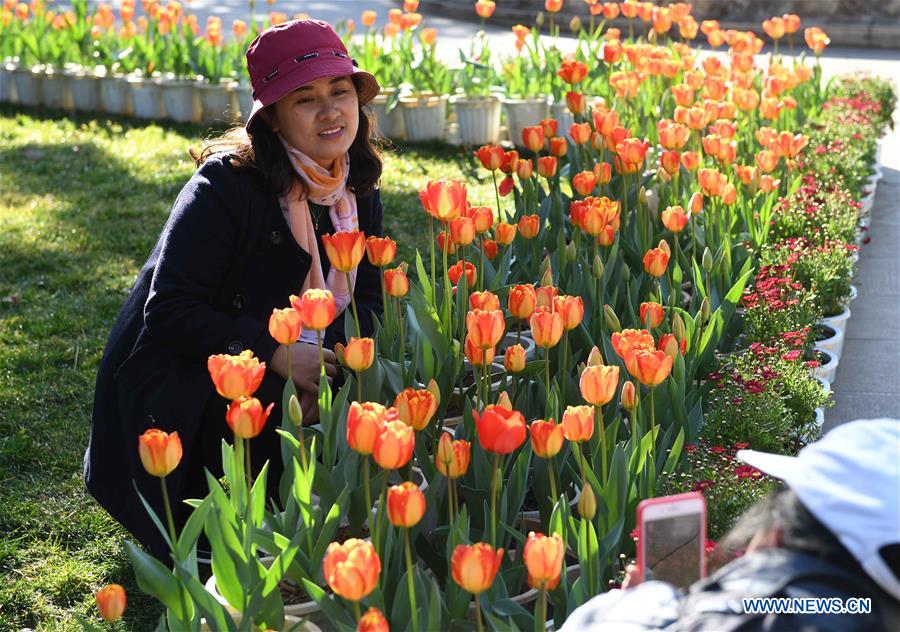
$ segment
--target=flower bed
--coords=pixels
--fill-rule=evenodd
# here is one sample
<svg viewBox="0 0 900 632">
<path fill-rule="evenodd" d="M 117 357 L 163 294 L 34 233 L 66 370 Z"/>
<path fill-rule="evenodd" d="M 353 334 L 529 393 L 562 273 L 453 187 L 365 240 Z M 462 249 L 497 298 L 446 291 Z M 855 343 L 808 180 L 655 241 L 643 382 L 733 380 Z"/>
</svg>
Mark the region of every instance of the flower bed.
<svg viewBox="0 0 900 632">
<path fill-rule="evenodd" d="M 654 27 L 654 42 L 624 40 L 610 29 L 580 35 L 606 62 L 592 71 L 579 57 L 565 59 L 533 29 L 521 37 L 524 55 L 508 79 L 517 91 L 564 90 L 571 125 L 547 117 L 523 128 L 520 151 L 488 144 L 472 157 L 496 183 L 493 199 L 472 205 L 463 182 L 433 180 L 419 193 L 432 247 L 398 266 L 393 241 L 346 232 L 324 240 L 332 265 L 350 270 L 365 256 L 384 271 L 384 312 L 370 338 L 363 338 L 353 318 L 347 318 L 348 344 L 336 350 L 347 380 L 336 392 L 321 379 L 318 425 L 304 429 L 293 383 L 285 385 L 283 419 L 267 420 L 269 408 L 252 397 L 266 368 L 251 355 L 210 357 L 210 377 L 231 405 L 226 419 L 236 439 L 222 448 L 227 485 L 214 480 L 180 535 L 169 520 L 157 522 L 172 544 L 175 569 L 170 571 L 131 544 L 128 549 L 142 587 L 165 604 L 173 629 L 205 621 L 215 629 L 233 629 L 233 611 L 245 622 L 279 628 L 296 609 L 286 609 L 278 584 L 288 580 L 309 598 L 301 608 L 338 629 L 352 628 L 362 616 L 401 627 L 444 629 L 468 619 L 492 628 L 540 626 L 544 617 L 560 626 L 572 610 L 620 579 L 620 555 L 633 555 L 634 510 L 640 499 L 688 488 L 707 494 L 713 538 L 767 488 L 754 471 L 733 466 L 734 445 L 792 453 L 816 435 L 828 392 L 818 380 L 817 323 L 849 302 L 853 243 L 860 227 L 859 201 L 893 97 L 877 81 L 839 83 L 833 95 L 822 88 L 819 69 L 774 57 L 764 69 L 753 64 L 762 41 L 750 33 L 722 32 L 710 21 L 699 26 L 683 4 L 665 8 L 627 2 L 622 7 L 641 7 Z M 304 329 L 323 330 L 335 316 L 330 294 L 312 289 L 273 315 L 269 330 L 280 344 L 291 345 Z M 177 437 L 151 430 L 141 439 L 148 469 L 162 479 L 178 465 Z M 244 468 L 251 439 L 276 423 L 283 443 L 282 460 L 257 473 Z M 201 584 L 192 552 L 202 531 L 212 546 L 215 594 Z M 699 58 L 683 40 L 692 29 L 729 45 L 729 58 Z M 825 147 L 853 147 L 860 160 L 838 165 Z M 281 475 L 279 498 L 265 499 L 266 477 Z M 522 69 L 529 64 L 545 72 L 558 61 L 558 69 L 538 82 Z M 824 35 L 813 31 L 806 39 L 820 53 Z M 388 478 L 409 482 L 417 467 L 425 481 L 389 485 Z M 530 357 L 521 341 L 525 329 L 536 353 Z M 451 405 L 462 418 L 447 423 Z M 588 107 L 586 94 L 604 97 Z M 371 33 L 364 46 L 381 45 Z M 420 83 L 417 92 L 441 88 Z"/>
</svg>

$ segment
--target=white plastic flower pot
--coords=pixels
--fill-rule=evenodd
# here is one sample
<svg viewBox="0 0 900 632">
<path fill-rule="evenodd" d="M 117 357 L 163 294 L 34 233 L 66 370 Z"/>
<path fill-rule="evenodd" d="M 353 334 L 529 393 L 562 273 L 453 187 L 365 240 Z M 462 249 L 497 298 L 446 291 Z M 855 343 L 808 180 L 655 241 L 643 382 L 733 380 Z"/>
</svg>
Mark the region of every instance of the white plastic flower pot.
<svg viewBox="0 0 900 632">
<path fill-rule="evenodd" d="M 27 106 L 36 106 L 42 104 L 43 95 L 42 93 L 44 73 L 42 67 L 24 67 L 16 65 L 12 70 L 11 73 L 15 87 L 18 103 Z"/>
<path fill-rule="evenodd" d="M 451 99 L 457 116 L 460 143 L 464 145 L 477 145 L 494 144 L 498 142 L 500 134 L 501 104 L 500 99 L 495 96 L 486 96 L 484 97 L 455 97 Z"/>
<path fill-rule="evenodd" d="M 13 90 L 12 86 L 13 82 L 11 73 L 11 69 L 15 66 L 8 59 L 4 59 L 0 65 L 0 103 L 13 102 Z"/>
<path fill-rule="evenodd" d="M 134 116 L 141 119 L 154 120 L 164 119 L 166 115 L 162 95 L 162 89 L 156 78 L 137 75 L 128 76 L 127 82 L 130 87 Z"/>
<path fill-rule="evenodd" d="M 865 216 L 870 214 L 874 204 L 874 190 L 872 190 L 863 197 L 860 202 L 862 206 L 861 212 Z"/>
<path fill-rule="evenodd" d="M 98 112 L 100 109 L 100 90 L 99 79 L 92 71 L 82 68 L 71 73 L 69 77 L 69 85 L 72 102 L 72 106 L 74 110 L 84 112 Z"/>
<path fill-rule="evenodd" d="M 195 81 L 166 78 L 160 81 L 164 106 L 168 118 L 178 123 L 195 123 L 200 122 L 202 115 L 202 105 L 196 87 Z"/>
<path fill-rule="evenodd" d="M 316 623 L 328 623 L 328 618 L 315 601 L 311 600 L 284 606 L 285 618 L 284 630 L 297 630 L 303 632 L 313 632 L 321 629 Z M 205 584 L 206 591 L 212 595 L 219 603 L 231 609 L 226 599 L 219 593 L 215 575 L 212 575 Z M 274 562 L 274 557 L 265 557 L 260 560 L 264 565 L 269 566 Z M 234 612 L 230 612 L 236 620 L 241 614 Z M 201 626 L 201 629 L 209 630 L 210 628 Z M 294 627 L 302 623 L 301 627 Z"/>
<path fill-rule="evenodd" d="M 828 351 L 839 362 L 841 356 L 845 338 L 844 331 L 832 328 L 833 334 L 827 338 L 815 342 L 814 348 L 821 351 Z"/>
<path fill-rule="evenodd" d="M 448 95 L 408 95 L 400 98 L 399 106 L 402 112 L 406 134 L 406 139 L 411 142 L 418 142 L 432 140 L 444 140 L 445 134 L 446 108 L 448 100 Z"/>
<path fill-rule="evenodd" d="M 395 107 L 388 114 L 387 105 L 391 98 L 397 91 L 393 88 L 383 88 L 380 93 L 373 98 L 368 105 L 376 121 L 376 124 L 381 135 L 392 140 L 399 140 L 405 138 L 406 134 L 404 120 L 401 110 Z"/>
<path fill-rule="evenodd" d="M 198 83 L 196 87 L 202 108 L 201 121 L 205 123 L 232 123 L 238 119 L 238 107 L 234 88 L 235 82 L 223 82 L 221 83 Z"/>
<path fill-rule="evenodd" d="M 550 105 L 550 116 L 557 121 L 557 135 L 569 139 L 568 134 L 570 127 L 575 123 L 573 114 L 571 113 L 565 100 Z"/>
<path fill-rule="evenodd" d="M 524 531 L 527 532 L 532 530 L 536 531 L 540 531 L 541 523 L 540 510 L 530 510 L 522 512 L 521 516 L 524 524 Z M 570 510 L 576 507 L 582 495 L 582 488 L 577 484 L 574 483 L 570 485 L 566 495 L 572 494 L 569 504 Z"/>
<path fill-rule="evenodd" d="M 43 102 L 44 106 L 54 109 L 71 109 L 71 96 L 69 86 L 69 75 L 60 69 L 48 68 L 43 80 Z"/>
<path fill-rule="evenodd" d="M 817 349 L 817 351 L 825 356 L 828 360 L 823 360 L 821 365 L 815 368 L 814 373 L 815 376 L 823 379 L 831 384 L 833 384 L 838 365 L 838 361 L 837 357 L 827 350 Z"/>
<path fill-rule="evenodd" d="M 523 146 L 523 128 L 531 126 L 539 125 L 541 120 L 549 117 L 549 108 L 547 96 L 536 96 L 523 99 L 504 99 L 503 104 L 507 120 L 507 130 L 510 141 L 517 146 Z"/>
<path fill-rule="evenodd" d="M 252 94 L 252 87 L 245 79 L 239 83 L 235 89 L 235 92 L 240 112 L 241 119 L 245 124 L 252 110 L 254 100 Z"/>
<path fill-rule="evenodd" d="M 828 326 L 837 331 L 845 332 L 847 323 L 851 315 L 851 311 L 848 305 L 841 313 L 833 316 L 823 318 L 821 324 Z"/>
<path fill-rule="evenodd" d="M 496 357 L 501 364 L 507 349 L 517 343 L 517 335 L 515 330 L 508 331 L 498 344 Z M 522 332 L 521 336 L 519 337 L 518 342 L 524 348 L 527 361 L 535 359 L 536 349 L 536 344 L 531 336 L 530 330 Z"/>
<path fill-rule="evenodd" d="M 113 74 L 108 74 L 99 79 L 101 101 L 104 111 L 110 114 L 121 116 L 130 116 L 133 112 L 132 95 L 132 91 L 128 83 L 123 75 Z"/>
</svg>

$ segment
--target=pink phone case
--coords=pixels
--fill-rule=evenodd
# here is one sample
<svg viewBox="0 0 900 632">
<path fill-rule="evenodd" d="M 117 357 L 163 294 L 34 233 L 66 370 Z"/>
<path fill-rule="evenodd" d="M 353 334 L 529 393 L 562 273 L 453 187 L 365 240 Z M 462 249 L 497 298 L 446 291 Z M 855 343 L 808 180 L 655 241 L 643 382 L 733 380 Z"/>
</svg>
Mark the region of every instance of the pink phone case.
<svg viewBox="0 0 900 632">
<path fill-rule="evenodd" d="M 704 578 L 706 574 L 706 502 L 702 494 L 698 492 L 686 492 L 688 493 L 646 499 L 640 502 L 637 508 L 636 519 L 638 530 L 637 563 L 642 578 L 646 577 L 645 571 L 644 534 L 644 512 L 646 508 L 655 505 L 675 503 L 690 499 L 699 498 L 703 501 L 701 511 L 700 556 L 700 579 Z"/>
</svg>

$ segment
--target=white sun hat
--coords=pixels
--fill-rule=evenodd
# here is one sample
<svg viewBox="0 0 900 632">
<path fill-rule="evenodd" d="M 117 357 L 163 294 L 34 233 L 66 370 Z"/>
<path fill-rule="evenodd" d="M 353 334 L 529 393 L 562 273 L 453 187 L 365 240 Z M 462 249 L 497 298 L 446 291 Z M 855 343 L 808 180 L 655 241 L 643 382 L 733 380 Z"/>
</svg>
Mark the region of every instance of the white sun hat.
<svg viewBox="0 0 900 632">
<path fill-rule="evenodd" d="M 833 534 L 854 557 L 869 576 L 890 595 L 900 601 L 900 580 L 884 559 L 900 546 L 900 419 L 876 419 L 855 421 L 838 426 L 818 441 L 802 449 L 796 457 L 746 450 L 737 451 L 737 458 L 773 477 L 780 479 L 791 488 L 806 508 Z"/>
</svg>

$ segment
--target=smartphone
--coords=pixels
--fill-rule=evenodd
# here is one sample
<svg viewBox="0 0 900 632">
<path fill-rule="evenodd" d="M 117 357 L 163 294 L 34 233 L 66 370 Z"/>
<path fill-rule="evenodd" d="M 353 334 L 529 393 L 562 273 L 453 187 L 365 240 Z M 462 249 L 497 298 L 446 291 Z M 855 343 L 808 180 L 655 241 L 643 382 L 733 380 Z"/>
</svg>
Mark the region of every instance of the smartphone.
<svg viewBox="0 0 900 632">
<path fill-rule="evenodd" d="M 703 495 L 697 492 L 681 494 L 643 500 L 637 507 L 637 524 L 639 532 L 637 551 L 637 563 L 644 579 L 664 581 L 683 589 L 705 576 L 706 503 Z"/>
</svg>

